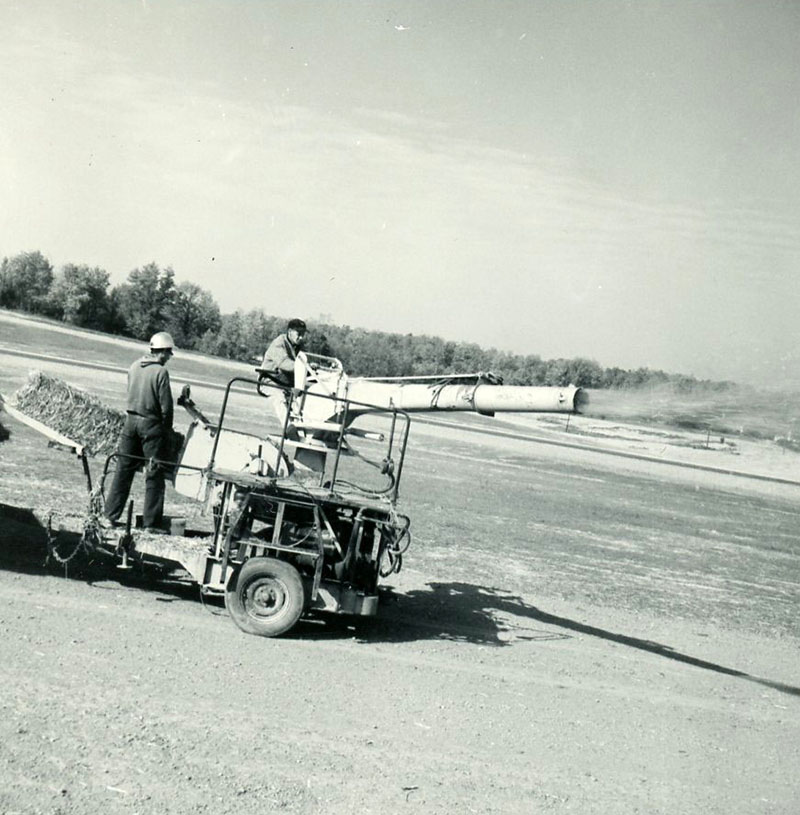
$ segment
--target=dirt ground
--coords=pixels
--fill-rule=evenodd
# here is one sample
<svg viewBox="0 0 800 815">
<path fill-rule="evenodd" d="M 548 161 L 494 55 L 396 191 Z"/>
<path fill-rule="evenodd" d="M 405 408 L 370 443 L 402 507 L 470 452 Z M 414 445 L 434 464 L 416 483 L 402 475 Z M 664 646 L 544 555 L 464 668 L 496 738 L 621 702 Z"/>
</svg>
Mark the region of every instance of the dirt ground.
<svg viewBox="0 0 800 815">
<path fill-rule="evenodd" d="M 800 626 L 796 617 L 800 595 L 800 487 L 423 424 L 413 427 L 400 508 L 411 516 L 414 540 L 403 571 L 386 582 L 379 618 L 356 625 L 306 620 L 287 638 L 268 640 L 242 634 L 221 605 L 201 602 L 195 586 L 181 577 L 153 583 L 95 563 L 80 569 L 44 568 L 44 534 L 7 511 L 0 521 L 0 813 L 14 813 L 427 813 L 797 813 L 800 803 L 796 769 L 800 758 Z M 81 512 L 83 498 L 78 462 L 5 416 L 12 437 L 0 445 L 0 504 L 9 507 L 52 506 L 61 515 Z M 112 385 L 98 377 L 98 392 Z"/>
</svg>

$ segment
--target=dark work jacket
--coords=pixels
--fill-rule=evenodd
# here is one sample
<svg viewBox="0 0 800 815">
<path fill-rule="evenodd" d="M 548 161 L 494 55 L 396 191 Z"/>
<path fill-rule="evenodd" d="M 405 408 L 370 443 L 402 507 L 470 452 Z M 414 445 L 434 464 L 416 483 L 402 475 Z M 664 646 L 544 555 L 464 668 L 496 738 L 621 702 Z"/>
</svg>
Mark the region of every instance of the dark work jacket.
<svg viewBox="0 0 800 815">
<path fill-rule="evenodd" d="M 156 357 L 148 354 L 135 362 L 129 367 L 128 375 L 127 412 L 158 420 L 164 428 L 171 428 L 173 421 L 173 404 L 169 374 L 165 367 L 161 365 Z"/>
</svg>

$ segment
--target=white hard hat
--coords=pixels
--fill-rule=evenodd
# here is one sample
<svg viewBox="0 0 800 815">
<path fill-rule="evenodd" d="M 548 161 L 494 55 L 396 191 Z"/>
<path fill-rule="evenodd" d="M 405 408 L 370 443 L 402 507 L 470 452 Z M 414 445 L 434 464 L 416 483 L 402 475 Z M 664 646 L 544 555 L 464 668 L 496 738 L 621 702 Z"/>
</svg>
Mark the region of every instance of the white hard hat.
<svg viewBox="0 0 800 815">
<path fill-rule="evenodd" d="M 174 346 L 173 338 L 168 332 L 158 332 L 151 337 L 150 342 L 150 348 L 152 351 L 163 350 L 172 350 Z"/>
</svg>

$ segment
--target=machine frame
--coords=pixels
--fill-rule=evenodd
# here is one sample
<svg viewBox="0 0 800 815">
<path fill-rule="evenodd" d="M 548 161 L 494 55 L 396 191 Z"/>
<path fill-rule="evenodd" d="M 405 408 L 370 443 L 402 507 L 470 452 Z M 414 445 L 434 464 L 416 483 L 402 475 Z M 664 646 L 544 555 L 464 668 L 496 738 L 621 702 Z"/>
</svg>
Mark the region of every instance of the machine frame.
<svg viewBox="0 0 800 815">
<path fill-rule="evenodd" d="M 178 564 L 188 572 L 204 594 L 223 595 L 231 617 L 244 632 L 274 637 L 289 631 L 304 613 L 315 612 L 369 616 L 377 614 L 379 580 L 400 569 L 403 555 L 410 542 L 410 519 L 395 510 L 410 427 L 408 413 L 332 396 L 317 396 L 332 401 L 338 421 L 325 429 L 326 441 L 302 439 L 292 411 L 287 409 L 280 435 L 269 440 L 277 446 L 277 456 L 271 465 L 259 460 L 254 472 L 226 469 L 216 465 L 233 386 L 247 386 L 263 397 L 303 400 L 305 392 L 265 381 L 234 376 L 226 385 L 218 422 L 213 426 L 195 407 L 186 390 L 179 401 L 193 416 L 193 425 L 204 420 L 215 435 L 210 457 L 204 467 L 141 459 L 143 464 L 194 472 L 204 480 L 205 513 L 211 516 L 213 531 L 186 530 L 177 519 L 166 519 L 171 534 L 156 534 L 136 527 L 131 500 L 123 529 L 109 528 L 100 521 L 103 486 L 118 452 L 107 457 L 87 526 L 94 550 L 112 556 L 122 569 L 137 563 Z M 349 412 L 355 408 L 389 415 L 391 422 L 382 470 L 389 484 L 382 490 L 359 487 L 341 478 L 340 459 L 350 452 L 347 435 L 366 435 L 349 427 Z M 315 483 L 304 483 L 292 459 L 299 449 L 316 448 L 327 462 Z"/>
</svg>

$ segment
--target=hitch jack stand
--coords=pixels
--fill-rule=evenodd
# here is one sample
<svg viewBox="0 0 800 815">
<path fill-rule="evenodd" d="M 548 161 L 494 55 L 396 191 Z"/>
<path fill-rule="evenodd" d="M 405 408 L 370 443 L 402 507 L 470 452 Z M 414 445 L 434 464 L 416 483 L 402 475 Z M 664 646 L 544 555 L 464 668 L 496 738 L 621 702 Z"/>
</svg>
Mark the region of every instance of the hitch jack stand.
<svg viewBox="0 0 800 815">
<path fill-rule="evenodd" d="M 130 500 L 128 504 L 125 531 L 119 540 L 117 550 L 121 556 L 121 563 L 117 564 L 117 568 L 123 570 L 130 570 L 132 567 L 129 562 L 128 557 L 128 549 L 132 540 L 131 533 L 133 506 L 133 500 Z"/>
</svg>

